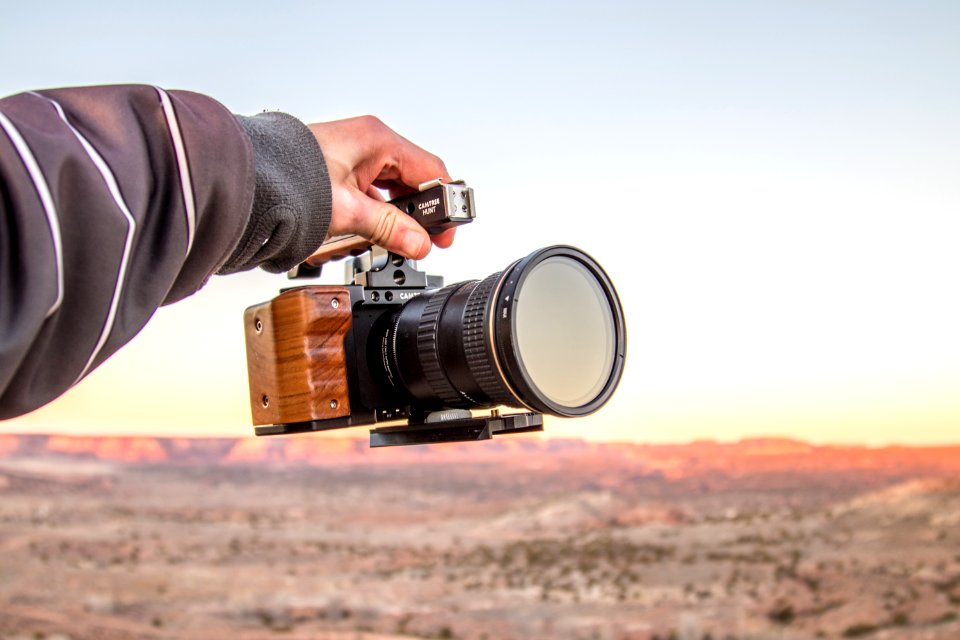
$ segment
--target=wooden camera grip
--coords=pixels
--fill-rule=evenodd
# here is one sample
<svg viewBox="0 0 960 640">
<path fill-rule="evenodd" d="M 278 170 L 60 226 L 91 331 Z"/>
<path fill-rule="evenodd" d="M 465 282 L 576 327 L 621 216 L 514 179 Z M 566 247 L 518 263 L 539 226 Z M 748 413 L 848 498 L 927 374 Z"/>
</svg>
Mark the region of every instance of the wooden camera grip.
<svg viewBox="0 0 960 640">
<path fill-rule="evenodd" d="M 344 338 L 352 325 L 352 313 L 348 288 L 335 286 L 307 286 L 286 291 L 269 302 L 247 308 L 244 315 L 251 411 L 254 425 L 283 424 L 348 416 L 350 409 L 346 372 Z"/>
</svg>

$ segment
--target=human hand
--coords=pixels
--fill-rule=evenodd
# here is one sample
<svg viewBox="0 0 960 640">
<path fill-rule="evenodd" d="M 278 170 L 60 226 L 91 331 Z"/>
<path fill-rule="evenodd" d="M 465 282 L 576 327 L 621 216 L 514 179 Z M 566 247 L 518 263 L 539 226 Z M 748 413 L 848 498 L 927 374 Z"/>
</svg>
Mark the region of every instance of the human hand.
<svg viewBox="0 0 960 640">
<path fill-rule="evenodd" d="M 373 116 L 362 116 L 343 120 L 308 125 L 323 151 L 331 181 L 333 205 L 329 235 L 357 234 L 386 249 L 414 259 L 424 258 L 430 250 L 431 244 L 444 248 L 453 242 L 454 228 L 432 237 L 412 218 L 384 200 L 379 189 L 386 189 L 392 197 L 415 191 L 419 184 L 439 178 L 445 181 L 451 180 L 442 161 L 399 135 Z"/>
</svg>

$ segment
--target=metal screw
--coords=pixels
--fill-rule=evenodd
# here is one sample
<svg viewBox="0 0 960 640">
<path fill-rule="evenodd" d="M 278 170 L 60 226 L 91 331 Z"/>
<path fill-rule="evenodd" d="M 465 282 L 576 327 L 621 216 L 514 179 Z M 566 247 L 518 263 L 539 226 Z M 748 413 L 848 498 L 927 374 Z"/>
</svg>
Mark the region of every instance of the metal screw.
<svg viewBox="0 0 960 640">
<path fill-rule="evenodd" d="M 336 399 L 332 399 L 329 404 L 331 409 L 336 409 L 338 406 L 338 402 Z"/>
<path fill-rule="evenodd" d="M 259 318 L 255 318 L 255 329 L 257 333 L 261 333 L 263 328 L 261 320 Z"/>
<path fill-rule="evenodd" d="M 333 298 L 331 301 L 331 306 L 335 309 L 339 307 L 340 303 L 338 298 Z"/>
<path fill-rule="evenodd" d="M 264 408 L 268 407 L 269 403 L 269 397 L 265 394 L 263 394 L 261 400 L 262 404 Z"/>
</svg>

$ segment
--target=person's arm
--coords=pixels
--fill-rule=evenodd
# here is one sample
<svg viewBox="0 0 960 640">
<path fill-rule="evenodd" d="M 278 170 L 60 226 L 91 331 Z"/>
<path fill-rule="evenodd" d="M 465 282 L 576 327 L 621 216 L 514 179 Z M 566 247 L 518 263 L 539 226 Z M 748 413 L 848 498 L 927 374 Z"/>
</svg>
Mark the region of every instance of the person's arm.
<svg viewBox="0 0 960 640">
<path fill-rule="evenodd" d="M 307 126 L 285 114 L 267 113 L 252 118 L 234 117 L 220 103 L 201 95 L 146 86 L 115 86 L 52 90 L 21 94 L 0 100 L 0 420 L 29 412 L 63 393 L 134 336 L 159 306 L 195 293 L 213 273 L 233 273 L 258 266 L 277 272 L 291 268 L 314 251 L 329 231 L 357 233 L 411 257 L 424 257 L 431 244 L 425 232 L 394 208 L 384 204 L 375 186 L 403 190 L 437 177 L 449 179 L 443 163 L 370 117 Z M 433 238 L 434 245 L 449 246 L 452 233 Z"/>
<path fill-rule="evenodd" d="M 230 256 L 249 217 L 254 194 L 254 156 L 250 141 L 232 114 L 210 98 L 187 92 L 168 92 L 149 86 L 110 86 L 22 93 L 0 101 L 0 419 L 16 416 L 41 406 L 72 386 L 139 331 L 161 303 L 180 299 L 196 291 Z"/>
</svg>

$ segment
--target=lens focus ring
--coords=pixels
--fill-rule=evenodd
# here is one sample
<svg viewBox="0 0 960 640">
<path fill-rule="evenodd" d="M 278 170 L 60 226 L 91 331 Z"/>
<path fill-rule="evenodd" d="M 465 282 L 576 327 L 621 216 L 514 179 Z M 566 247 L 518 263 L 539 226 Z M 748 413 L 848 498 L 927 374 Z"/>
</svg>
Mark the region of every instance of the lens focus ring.
<svg viewBox="0 0 960 640">
<path fill-rule="evenodd" d="M 443 288 L 432 295 L 422 311 L 417 329 L 417 350 L 424 377 L 435 395 L 443 401 L 446 405 L 456 407 L 470 406 L 454 388 L 443 371 L 438 351 L 438 334 L 440 319 L 444 306 L 452 293 L 462 286 L 462 283 Z"/>
<path fill-rule="evenodd" d="M 489 342 L 487 319 L 490 307 L 496 303 L 491 294 L 502 273 L 498 272 L 481 281 L 470 294 L 464 313 L 463 324 L 463 348 L 470 371 L 477 384 L 492 402 L 499 404 L 516 405 L 517 401 L 504 384 L 502 376 L 494 361 L 493 350 L 495 346 Z"/>
</svg>

